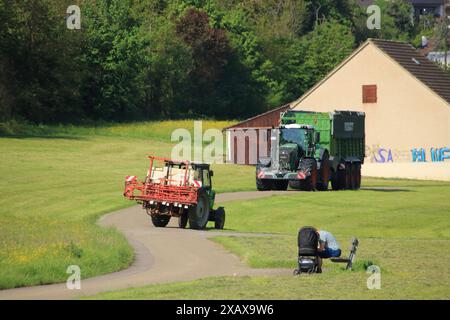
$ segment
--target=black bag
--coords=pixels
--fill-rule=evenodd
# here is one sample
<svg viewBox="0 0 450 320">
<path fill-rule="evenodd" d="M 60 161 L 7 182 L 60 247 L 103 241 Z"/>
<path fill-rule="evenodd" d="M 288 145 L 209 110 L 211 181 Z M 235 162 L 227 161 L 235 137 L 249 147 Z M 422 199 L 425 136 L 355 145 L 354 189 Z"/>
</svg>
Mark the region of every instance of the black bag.
<svg viewBox="0 0 450 320">
<path fill-rule="evenodd" d="M 298 240 L 299 256 L 316 256 L 318 250 L 319 236 L 315 228 L 311 227 L 304 227 L 299 230 L 298 236 Z"/>
</svg>

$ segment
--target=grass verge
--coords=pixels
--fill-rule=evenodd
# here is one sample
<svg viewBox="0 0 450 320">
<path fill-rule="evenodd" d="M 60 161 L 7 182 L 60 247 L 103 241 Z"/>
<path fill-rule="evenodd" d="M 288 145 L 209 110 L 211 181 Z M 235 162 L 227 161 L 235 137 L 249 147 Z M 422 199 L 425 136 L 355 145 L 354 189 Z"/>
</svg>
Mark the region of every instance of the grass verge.
<svg viewBox="0 0 450 320">
<path fill-rule="evenodd" d="M 120 233 L 98 227 L 95 222 L 102 214 L 133 205 L 132 201 L 126 201 L 122 196 L 124 176 L 132 174 L 144 177 L 148 164 L 146 154 L 169 156 L 171 148 L 170 133 L 180 126 L 192 127 L 192 122 L 179 121 L 171 123 L 151 123 L 147 129 L 146 124 L 120 125 L 111 128 L 87 129 L 72 127 L 51 127 L 45 135 L 39 135 L 35 128 L 23 129 L 30 134 L 38 134 L 37 137 L 26 135 L 0 138 L 0 173 L 2 177 L 0 186 L 0 289 L 60 282 L 67 280 L 66 268 L 70 265 L 80 265 L 83 278 L 114 271 L 127 267 L 133 259 L 132 249 Z M 248 190 L 253 187 L 252 168 L 240 166 L 217 165 L 214 183 L 218 192 Z M 204 127 L 219 127 L 224 124 L 211 122 Z"/>
<path fill-rule="evenodd" d="M 334 232 L 343 249 L 343 255 L 347 255 L 352 235 L 361 239 L 354 271 L 345 271 L 343 265 L 324 261 L 324 274 L 311 276 L 233 277 L 211 278 L 185 283 L 158 285 L 106 293 L 91 297 L 97 299 L 194 299 L 450 299 L 450 223 L 448 219 L 448 208 L 450 193 L 450 185 L 444 182 L 374 179 L 365 179 L 365 187 L 381 185 L 400 188 L 393 190 L 380 190 L 376 188 L 358 191 L 300 193 L 248 201 L 231 202 L 226 204 L 228 230 L 247 232 L 278 233 L 274 236 L 242 237 L 219 236 L 212 238 L 253 268 L 287 268 L 293 270 L 296 266 L 297 247 L 296 236 L 299 227 L 306 225 L 312 225 Z M 381 268 L 381 290 L 368 290 L 366 266 L 374 264 Z"/>
</svg>

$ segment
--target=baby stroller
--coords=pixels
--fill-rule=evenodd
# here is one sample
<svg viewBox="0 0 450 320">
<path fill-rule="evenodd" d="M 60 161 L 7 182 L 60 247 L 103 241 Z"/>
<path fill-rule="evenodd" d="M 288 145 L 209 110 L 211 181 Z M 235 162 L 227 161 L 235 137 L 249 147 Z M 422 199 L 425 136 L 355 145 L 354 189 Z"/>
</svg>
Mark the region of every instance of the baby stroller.
<svg viewBox="0 0 450 320">
<path fill-rule="evenodd" d="M 320 272 L 319 267 L 318 248 L 319 240 L 319 236 L 315 228 L 311 227 L 304 227 L 299 230 L 298 237 L 298 268 L 294 270 L 294 275 L 298 275 L 302 273 L 315 273 Z"/>
</svg>

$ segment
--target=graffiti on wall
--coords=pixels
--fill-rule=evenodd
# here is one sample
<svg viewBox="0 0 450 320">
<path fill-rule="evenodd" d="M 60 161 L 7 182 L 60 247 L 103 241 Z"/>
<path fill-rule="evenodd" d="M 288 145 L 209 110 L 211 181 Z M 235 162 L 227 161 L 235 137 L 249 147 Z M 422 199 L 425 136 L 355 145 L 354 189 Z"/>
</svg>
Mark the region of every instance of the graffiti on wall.
<svg viewBox="0 0 450 320">
<path fill-rule="evenodd" d="M 414 148 L 410 150 L 399 150 L 381 146 L 379 145 L 373 145 L 371 146 L 366 146 L 366 155 L 371 163 L 383 163 L 406 162 L 443 162 L 450 159 L 450 148 L 446 147 L 436 148 L 431 148 L 428 150 L 425 148 Z"/>
<path fill-rule="evenodd" d="M 409 151 L 399 150 L 386 147 L 383 147 L 379 145 L 374 145 L 370 146 L 366 146 L 366 155 L 371 163 L 386 163 L 403 162 L 407 162 L 411 161 L 411 155 Z"/>
<path fill-rule="evenodd" d="M 425 148 L 415 148 L 411 150 L 412 163 L 413 162 L 429 162 L 427 161 L 436 162 L 442 162 L 448 159 L 450 159 L 450 148 L 446 147 L 441 147 L 443 148 L 430 148 L 429 153 L 428 152 L 429 157 L 427 157 L 427 153 Z"/>
</svg>

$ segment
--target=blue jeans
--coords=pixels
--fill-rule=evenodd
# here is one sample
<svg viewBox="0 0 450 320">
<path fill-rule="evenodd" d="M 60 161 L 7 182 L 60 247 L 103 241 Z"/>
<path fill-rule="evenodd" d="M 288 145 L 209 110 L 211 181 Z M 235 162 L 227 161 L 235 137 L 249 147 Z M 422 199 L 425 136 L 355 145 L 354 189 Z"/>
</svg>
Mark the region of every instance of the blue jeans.
<svg viewBox="0 0 450 320">
<path fill-rule="evenodd" d="M 322 251 L 319 251 L 318 253 L 319 257 L 326 259 L 327 258 L 336 257 L 340 257 L 341 255 L 341 250 L 339 249 L 336 250 L 328 248 L 326 248 Z"/>
</svg>

